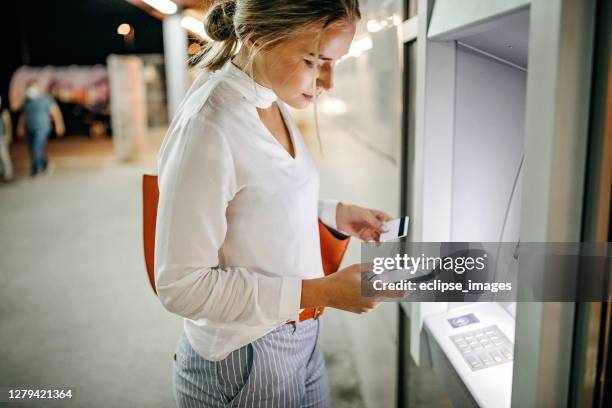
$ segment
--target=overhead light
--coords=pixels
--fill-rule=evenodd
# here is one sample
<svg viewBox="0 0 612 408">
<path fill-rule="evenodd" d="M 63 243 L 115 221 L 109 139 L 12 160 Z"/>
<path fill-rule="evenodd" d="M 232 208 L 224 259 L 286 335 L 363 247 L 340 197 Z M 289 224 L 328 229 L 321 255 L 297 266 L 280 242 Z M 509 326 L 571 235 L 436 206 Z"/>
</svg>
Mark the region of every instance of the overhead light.
<svg viewBox="0 0 612 408">
<path fill-rule="evenodd" d="M 349 51 L 343 57 L 338 60 L 338 63 L 352 57 L 359 57 L 363 52 L 368 50 L 372 48 L 373 44 L 371 38 L 369 36 L 353 41 L 349 48 Z"/>
<path fill-rule="evenodd" d="M 121 24 L 117 27 L 117 33 L 120 35 L 124 35 L 124 36 L 129 34 L 131 30 L 131 26 L 129 24 L 125 23 Z"/>
<path fill-rule="evenodd" d="M 157 10 L 162 13 L 167 14 L 173 14 L 177 12 L 178 7 L 173 1 L 169 0 L 141 0 L 145 3 L 149 5 Z"/>
<path fill-rule="evenodd" d="M 348 113 L 348 108 L 345 102 L 340 99 L 331 96 L 327 96 L 321 99 L 319 107 L 324 114 L 333 115 L 342 115 Z"/>
<path fill-rule="evenodd" d="M 204 29 L 203 22 L 190 15 L 186 15 L 181 19 L 181 23 L 182 27 L 191 32 L 206 40 L 210 40 Z"/>
<path fill-rule="evenodd" d="M 348 55 L 354 56 L 358 56 L 359 55 L 363 52 L 368 50 L 372 48 L 373 44 L 371 38 L 368 36 L 355 41 L 351 44 L 349 48 Z"/>
<path fill-rule="evenodd" d="M 194 55 L 201 51 L 201 47 L 199 44 L 195 43 L 191 43 L 188 47 L 188 54 L 190 55 Z"/>
<path fill-rule="evenodd" d="M 368 31 L 374 33 L 386 28 L 393 26 L 397 26 L 401 24 L 402 20 L 400 16 L 396 14 L 394 14 L 382 20 L 372 19 L 366 22 L 366 27 Z"/>
<path fill-rule="evenodd" d="M 366 26 L 368 31 L 373 33 L 382 30 L 383 27 L 382 26 L 377 20 L 373 19 L 368 21 Z"/>
</svg>

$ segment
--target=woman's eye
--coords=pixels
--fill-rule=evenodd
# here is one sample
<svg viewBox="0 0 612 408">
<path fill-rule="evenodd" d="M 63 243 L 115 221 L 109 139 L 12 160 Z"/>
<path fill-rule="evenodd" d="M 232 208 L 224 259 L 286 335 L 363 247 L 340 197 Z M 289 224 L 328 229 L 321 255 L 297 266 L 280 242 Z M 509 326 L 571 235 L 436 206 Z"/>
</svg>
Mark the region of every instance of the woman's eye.
<svg viewBox="0 0 612 408">
<path fill-rule="evenodd" d="M 305 59 L 304 58 L 304 62 L 307 67 L 313 67 L 314 64 L 313 61 L 312 61 Z"/>
</svg>

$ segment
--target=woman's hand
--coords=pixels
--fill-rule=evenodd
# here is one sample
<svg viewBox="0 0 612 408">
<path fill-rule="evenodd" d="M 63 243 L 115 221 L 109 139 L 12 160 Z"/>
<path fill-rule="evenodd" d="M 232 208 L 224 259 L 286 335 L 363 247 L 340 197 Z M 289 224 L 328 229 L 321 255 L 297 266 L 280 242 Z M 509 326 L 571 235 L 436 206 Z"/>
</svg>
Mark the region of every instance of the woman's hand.
<svg viewBox="0 0 612 408">
<path fill-rule="evenodd" d="M 354 264 L 325 277 L 316 279 L 302 280 L 302 287 L 301 308 L 309 307 L 322 306 L 331 307 L 356 313 L 364 313 L 376 307 L 380 302 L 377 302 L 362 298 L 361 293 L 361 275 L 362 265 L 358 264 Z"/>
<path fill-rule="evenodd" d="M 381 233 L 383 232 L 382 227 L 383 223 L 393 218 L 382 211 L 364 208 L 354 205 L 338 203 L 336 214 L 336 223 L 339 230 L 364 241 L 379 241 Z"/>
</svg>

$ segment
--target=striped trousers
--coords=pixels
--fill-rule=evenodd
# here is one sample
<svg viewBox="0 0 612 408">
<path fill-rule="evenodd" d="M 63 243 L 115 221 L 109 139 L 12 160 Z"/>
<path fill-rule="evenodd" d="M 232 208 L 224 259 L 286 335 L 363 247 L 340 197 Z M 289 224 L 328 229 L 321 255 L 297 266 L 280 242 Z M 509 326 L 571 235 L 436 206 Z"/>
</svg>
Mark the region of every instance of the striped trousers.
<svg viewBox="0 0 612 408">
<path fill-rule="evenodd" d="M 184 334 L 179 341 L 174 366 L 174 385 L 178 407 L 271 407 L 275 408 L 306 407 L 326 408 L 330 406 L 329 392 L 324 361 L 318 343 L 320 324 L 319 319 L 311 319 L 306 321 L 282 325 L 264 336 L 234 351 L 221 361 L 209 361 L 198 355 L 192 348 Z"/>
</svg>

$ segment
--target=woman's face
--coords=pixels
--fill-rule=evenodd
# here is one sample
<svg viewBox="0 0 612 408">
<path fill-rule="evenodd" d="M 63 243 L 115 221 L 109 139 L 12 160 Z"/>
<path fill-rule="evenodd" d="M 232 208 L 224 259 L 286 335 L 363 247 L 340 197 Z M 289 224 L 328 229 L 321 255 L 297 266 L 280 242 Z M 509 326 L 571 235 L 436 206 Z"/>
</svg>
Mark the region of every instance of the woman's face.
<svg viewBox="0 0 612 408">
<path fill-rule="evenodd" d="M 322 32 L 318 55 L 315 55 L 317 38 L 321 30 L 316 30 L 284 42 L 270 50 L 264 51 L 257 55 L 254 66 L 256 79 L 263 85 L 272 89 L 281 100 L 292 107 L 300 109 L 308 106 L 314 99 L 315 95 L 332 88 L 333 84 L 334 64 L 347 53 L 355 33 L 356 22 L 341 24 L 336 24 L 328 27 Z M 315 63 L 317 67 L 316 90 L 313 90 L 313 80 Z"/>
</svg>

